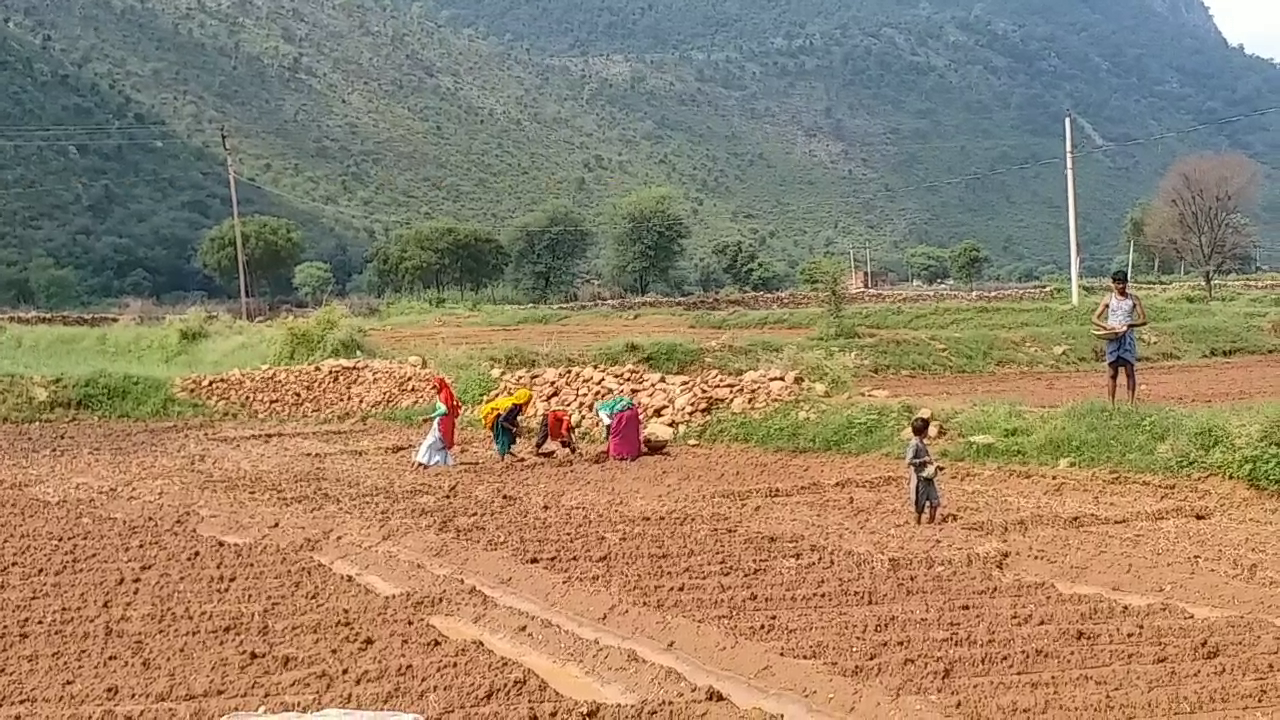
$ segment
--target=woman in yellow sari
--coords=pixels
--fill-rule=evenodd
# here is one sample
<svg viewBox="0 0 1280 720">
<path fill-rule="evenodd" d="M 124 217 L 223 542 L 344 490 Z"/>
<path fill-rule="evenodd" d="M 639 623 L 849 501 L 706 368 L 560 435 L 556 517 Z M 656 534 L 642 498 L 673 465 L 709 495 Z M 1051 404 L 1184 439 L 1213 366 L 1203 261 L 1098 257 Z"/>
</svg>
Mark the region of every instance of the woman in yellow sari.
<svg viewBox="0 0 1280 720">
<path fill-rule="evenodd" d="M 516 442 L 520 416 L 526 410 L 532 399 L 532 393 L 527 389 L 521 388 L 510 396 L 497 399 L 483 406 L 480 411 L 481 420 L 491 432 L 495 448 L 500 456 L 504 460 L 511 452 Z"/>
</svg>

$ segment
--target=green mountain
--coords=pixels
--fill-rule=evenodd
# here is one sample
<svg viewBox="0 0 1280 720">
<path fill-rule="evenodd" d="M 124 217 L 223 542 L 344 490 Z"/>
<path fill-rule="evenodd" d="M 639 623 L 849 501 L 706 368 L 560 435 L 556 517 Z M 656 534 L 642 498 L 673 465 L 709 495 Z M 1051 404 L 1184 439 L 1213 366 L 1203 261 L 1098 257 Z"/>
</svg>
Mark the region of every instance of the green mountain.
<svg viewBox="0 0 1280 720">
<path fill-rule="evenodd" d="M 1226 45 L 1200 0 L 927 0 L 910 4 L 887 0 L 692 0 L 437 0 L 431 5 L 403 0 L 7 0 L 3 10 L 1 80 L 14 100 L 0 110 L 0 251 L 0 273 L 46 256 L 93 284 L 91 295 L 111 295 L 141 285 L 141 268 L 155 291 L 202 287 L 190 253 L 201 232 L 228 214 L 217 127 L 229 126 L 244 176 L 274 191 L 270 196 L 245 187 L 250 206 L 302 221 L 315 258 L 335 260 L 346 277 L 371 239 L 400 223 L 445 215 L 501 227 L 550 198 L 572 202 L 607 224 L 609 202 L 630 189 L 655 182 L 678 187 L 689 201 L 698 241 L 759 226 L 784 261 L 870 243 L 875 264 L 893 265 L 903 246 L 977 238 L 1004 264 L 1066 266 L 1061 120 L 1067 107 L 1077 116 L 1079 219 L 1087 265 L 1110 264 L 1122 216 L 1178 155 L 1197 149 L 1237 149 L 1270 166 L 1280 162 L 1280 112 L 1114 149 L 1112 145 L 1280 104 L 1280 68 Z M 1264 206 L 1263 224 L 1280 210 L 1280 193 L 1271 191 Z M 78 135 L 34 134 L 69 125 L 96 127 Z M 18 145 L 32 137 L 75 140 L 66 144 Z M 60 191 L 10 191 L 59 184 Z"/>
</svg>

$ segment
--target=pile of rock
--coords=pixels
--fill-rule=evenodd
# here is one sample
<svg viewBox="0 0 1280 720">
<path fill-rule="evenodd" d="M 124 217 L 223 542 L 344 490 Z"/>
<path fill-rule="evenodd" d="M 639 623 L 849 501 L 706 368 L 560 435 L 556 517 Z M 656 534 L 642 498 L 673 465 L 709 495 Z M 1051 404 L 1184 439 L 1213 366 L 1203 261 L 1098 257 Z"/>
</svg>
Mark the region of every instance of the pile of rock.
<svg viewBox="0 0 1280 720">
<path fill-rule="evenodd" d="M 758 410 L 795 398 L 805 388 L 819 395 L 826 395 L 826 387 L 806 383 L 795 373 L 781 370 L 755 371 L 739 376 L 728 375 L 715 370 L 708 370 L 696 375 L 665 375 L 632 365 L 622 367 L 585 366 L 504 372 L 498 368 L 492 371 L 501 386 L 489 399 L 513 393 L 520 388 L 527 388 L 535 394 L 531 414 L 536 417 L 551 409 L 561 409 L 570 412 L 576 427 L 596 430 L 601 424 L 594 410 L 597 402 L 619 395 L 630 397 L 640 408 L 648 436 L 668 440 L 686 426 L 706 419 L 715 409 L 726 408 L 738 413 Z"/>
<path fill-rule="evenodd" d="M 243 371 L 238 370 L 219 375 L 189 376 L 178 381 L 178 394 L 220 409 L 236 408 L 261 416 L 285 417 L 348 416 L 424 405 L 434 398 L 432 380 L 436 373 L 424 367 L 420 358 L 410 358 L 409 363 L 373 360 L 330 360 L 316 365 L 261 368 L 257 370 Z"/>
</svg>

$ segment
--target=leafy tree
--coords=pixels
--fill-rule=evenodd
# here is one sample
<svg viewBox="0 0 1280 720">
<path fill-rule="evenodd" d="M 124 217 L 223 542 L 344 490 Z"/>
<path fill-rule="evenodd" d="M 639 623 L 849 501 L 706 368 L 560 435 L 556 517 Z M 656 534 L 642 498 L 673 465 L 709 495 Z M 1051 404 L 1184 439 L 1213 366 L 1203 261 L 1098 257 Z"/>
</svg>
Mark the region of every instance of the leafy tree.
<svg viewBox="0 0 1280 720">
<path fill-rule="evenodd" d="M 668 187 L 651 187 L 631 193 L 620 202 L 618 208 L 620 227 L 611 237 L 608 260 L 610 272 L 623 289 L 642 295 L 648 294 L 656 285 L 668 284 L 672 271 L 680 260 L 691 233 L 690 226 L 674 192 Z"/>
<path fill-rule="evenodd" d="M 509 272 L 516 287 L 527 294 L 535 302 L 543 302 L 569 294 L 578 283 L 585 259 L 594 239 L 584 217 L 567 204 L 553 202 L 520 219 L 506 238 L 506 245 L 510 258 Z"/>
<path fill-rule="evenodd" d="M 724 271 L 723 263 L 712 248 L 703 246 L 696 249 L 689 261 L 689 278 L 692 286 L 702 293 L 709 293 L 718 291 L 726 287 L 727 281 Z"/>
<path fill-rule="evenodd" d="M 970 239 L 962 242 L 950 251 L 950 264 L 951 274 L 957 279 L 967 284 L 972 291 L 976 281 L 990 264 L 990 259 L 985 250 L 977 241 Z"/>
<path fill-rule="evenodd" d="M 54 310 L 71 309 L 81 301 L 80 283 L 76 273 L 71 268 L 59 267 L 50 257 L 40 254 L 27 265 L 26 276 L 33 304 L 40 308 Z"/>
<path fill-rule="evenodd" d="M 241 226 L 247 275 L 246 284 L 256 294 L 288 294 L 291 289 L 291 272 L 300 259 L 303 251 L 303 241 L 300 227 L 293 221 L 278 217 L 257 215 L 242 218 Z M 230 293 L 238 290 L 237 253 L 233 221 L 228 219 L 207 233 L 199 249 L 198 258 L 205 272 L 215 277 Z"/>
<path fill-rule="evenodd" d="M 1017 283 L 1025 283 L 1030 282 L 1036 279 L 1036 269 L 1028 263 L 1013 263 L 1015 264 L 1006 265 L 998 269 L 993 273 L 996 279 L 1008 282 Z"/>
<path fill-rule="evenodd" d="M 485 229 L 451 220 L 439 220 L 403 229 L 376 243 L 370 251 L 368 272 L 376 278 L 378 290 L 404 292 L 432 289 L 439 295 L 447 287 L 476 290 L 499 279 L 506 260 L 506 253 L 497 237 Z"/>
<path fill-rule="evenodd" d="M 836 320 L 840 319 L 844 312 L 847 286 L 849 280 L 848 271 L 843 261 L 832 258 L 816 258 L 809 261 L 799 269 L 798 276 L 802 286 L 806 291 L 823 294 L 827 311 L 831 318 Z"/>
<path fill-rule="evenodd" d="M 308 261 L 297 265 L 294 269 L 292 281 L 295 292 L 310 305 L 314 306 L 323 304 L 335 287 L 336 281 L 333 270 L 329 264 L 321 261 Z"/>
<path fill-rule="evenodd" d="M 927 284 L 933 284 L 949 278 L 951 271 L 949 254 L 945 249 L 926 245 L 919 245 L 907 249 L 904 253 L 904 263 L 913 280 L 917 280 Z"/>
<path fill-rule="evenodd" d="M 754 291 L 769 291 L 781 289 L 782 274 L 776 262 L 766 256 L 768 239 L 776 236 L 775 232 L 761 233 L 758 228 L 750 228 L 745 234 L 733 233 L 720 237 L 712 243 L 711 248 L 713 254 L 720 264 L 724 276 L 731 285 L 741 290 Z"/>
</svg>

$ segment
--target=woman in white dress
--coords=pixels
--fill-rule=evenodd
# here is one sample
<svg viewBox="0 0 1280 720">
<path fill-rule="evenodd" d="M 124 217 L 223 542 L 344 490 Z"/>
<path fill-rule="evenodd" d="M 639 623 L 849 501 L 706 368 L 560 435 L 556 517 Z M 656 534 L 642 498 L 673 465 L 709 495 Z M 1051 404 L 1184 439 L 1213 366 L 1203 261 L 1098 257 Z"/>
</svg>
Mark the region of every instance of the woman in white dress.
<svg viewBox="0 0 1280 720">
<path fill-rule="evenodd" d="M 431 428 L 414 457 L 414 464 L 427 467 L 450 466 L 455 463 L 451 453 L 454 446 L 456 422 L 461 413 L 461 406 L 448 383 L 443 377 L 437 377 L 434 381 L 437 397 L 434 411 L 428 418 L 431 422 Z"/>
</svg>

